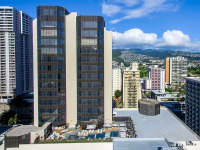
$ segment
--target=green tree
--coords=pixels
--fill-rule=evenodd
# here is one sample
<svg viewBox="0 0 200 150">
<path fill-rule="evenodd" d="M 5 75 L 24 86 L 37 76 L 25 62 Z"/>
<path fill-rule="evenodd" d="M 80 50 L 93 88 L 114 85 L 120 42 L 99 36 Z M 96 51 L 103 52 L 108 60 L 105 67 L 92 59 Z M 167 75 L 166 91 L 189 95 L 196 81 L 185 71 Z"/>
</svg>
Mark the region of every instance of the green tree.
<svg viewBox="0 0 200 150">
<path fill-rule="evenodd" d="M 147 66 L 143 66 L 142 64 L 139 64 L 139 68 L 138 68 L 140 71 L 140 78 L 147 77 L 148 77 L 148 70 Z"/>
<path fill-rule="evenodd" d="M 189 67 L 188 66 L 187 71 L 189 75 L 192 74 L 190 75 L 195 75 L 199 77 L 200 77 L 200 66 L 196 66 L 198 67 Z"/>
<path fill-rule="evenodd" d="M 15 116 L 10 118 L 8 122 L 8 125 L 13 125 L 18 123 L 19 121 L 18 116 L 17 118 L 17 114 L 15 114 Z"/>
<path fill-rule="evenodd" d="M 151 92 L 147 93 L 144 95 L 148 98 L 151 98 L 151 93 L 149 93 Z"/>
<path fill-rule="evenodd" d="M 116 98 L 121 97 L 121 95 L 122 95 L 120 90 L 116 90 L 114 94 Z"/>
</svg>

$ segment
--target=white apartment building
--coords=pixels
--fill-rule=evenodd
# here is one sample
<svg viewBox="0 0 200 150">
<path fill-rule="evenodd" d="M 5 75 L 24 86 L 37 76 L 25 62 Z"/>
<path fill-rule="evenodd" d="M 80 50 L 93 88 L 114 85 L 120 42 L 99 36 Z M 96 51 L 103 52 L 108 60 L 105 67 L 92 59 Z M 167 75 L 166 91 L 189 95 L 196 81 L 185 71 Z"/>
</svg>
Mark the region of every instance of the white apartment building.
<svg viewBox="0 0 200 150">
<path fill-rule="evenodd" d="M 142 89 L 147 90 L 151 90 L 151 81 L 152 83 L 151 78 L 143 78 L 142 81 Z"/>
<path fill-rule="evenodd" d="M 121 69 L 119 68 L 116 68 L 112 69 L 112 93 L 113 97 L 116 90 L 120 90 L 121 92 L 122 88 L 122 76 Z"/>
<path fill-rule="evenodd" d="M 176 57 L 166 58 L 165 62 L 166 76 L 166 84 L 172 85 L 181 84 L 179 83 L 184 83 L 185 81 L 183 77 L 187 76 L 187 59 L 183 57 L 177 56 L 179 57 Z"/>
<path fill-rule="evenodd" d="M 19 11 L 12 7 L 4 6 L 0 6 L 0 104 L 7 104 L 8 100 L 13 98 L 14 96 L 29 92 L 33 90 L 33 72 L 32 65 L 33 67 L 32 54 L 32 18 L 20 11 Z M 4 106 L 3 108 L 0 108 L 0 112 L 5 109 L 9 109 Z"/>
</svg>

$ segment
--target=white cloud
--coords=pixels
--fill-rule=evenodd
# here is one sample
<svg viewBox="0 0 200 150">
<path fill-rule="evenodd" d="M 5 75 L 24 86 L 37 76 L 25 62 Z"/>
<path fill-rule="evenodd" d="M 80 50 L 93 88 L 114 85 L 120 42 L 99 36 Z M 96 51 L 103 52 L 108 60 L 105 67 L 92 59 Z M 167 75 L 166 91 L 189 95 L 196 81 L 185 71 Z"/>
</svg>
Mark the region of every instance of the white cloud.
<svg viewBox="0 0 200 150">
<path fill-rule="evenodd" d="M 118 13 L 123 13 L 124 15 L 124 16 L 120 18 L 116 18 L 109 22 L 113 24 L 114 24 L 119 22 L 123 20 L 134 18 L 139 18 L 147 16 L 152 13 L 157 12 L 170 11 L 174 11 L 178 10 L 178 4 L 175 4 L 176 0 L 172 4 L 171 0 L 130 0 L 108 0 L 102 4 L 102 12 L 103 14 L 108 16 L 112 16 Z M 122 5 L 120 4 L 124 4 L 124 6 Z M 120 9 L 118 8 L 119 6 L 120 8 Z"/>
<path fill-rule="evenodd" d="M 165 46 L 180 47 L 190 47 L 192 45 L 189 35 L 185 34 L 181 31 L 177 30 L 173 30 L 171 31 L 169 30 L 163 33 L 161 44 L 160 42 L 158 45 L 159 46 Z"/>
<path fill-rule="evenodd" d="M 120 13 L 121 7 L 116 5 L 103 3 L 102 6 L 102 13 L 108 16 L 112 16 L 118 13 L 119 11 Z"/>
<path fill-rule="evenodd" d="M 157 40 L 157 35 L 153 33 L 144 33 L 142 30 L 138 29 L 134 28 L 136 29 L 131 29 L 126 31 L 123 33 L 116 32 L 112 32 L 113 34 L 113 45 L 114 47 L 123 48 L 121 47 L 125 48 L 128 48 L 136 46 L 140 46 L 151 45 L 155 44 L 155 43 Z"/>
<path fill-rule="evenodd" d="M 200 42 L 196 41 L 197 42 L 192 42 L 190 39 L 189 35 L 185 34 L 181 31 L 179 30 L 169 30 L 163 33 L 163 36 L 160 38 L 158 38 L 156 33 L 144 33 L 142 30 L 135 28 L 128 30 L 123 33 L 117 32 L 112 32 L 113 36 L 113 47 L 116 48 L 156 48 L 175 49 L 180 49 L 184 50 L 187 49 L 200 50 Z"/>
</svg>

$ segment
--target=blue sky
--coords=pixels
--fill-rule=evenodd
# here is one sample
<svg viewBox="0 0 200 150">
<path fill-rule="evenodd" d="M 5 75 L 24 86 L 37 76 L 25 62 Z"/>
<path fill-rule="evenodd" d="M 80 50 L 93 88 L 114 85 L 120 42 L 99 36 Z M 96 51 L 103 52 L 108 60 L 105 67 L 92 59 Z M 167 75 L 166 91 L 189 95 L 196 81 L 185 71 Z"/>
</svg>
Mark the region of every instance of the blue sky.
<svg viewBox="0 0 200 150">
<path fill-rule="evenodd" d="M 36 7 L 40 5 L 58 5 L 66 8 L 70 12 L 78 12 L 79 15 L 97 15 L 104 16 L 106 23 L 106 29 L 113 31 L 113 47 L 120 48 L 159 48 L 167 49 L 200 50 L 200 0 L 0 0 L 0 6 L 11 6 L 23 11 L 28 14 L 34 18 L 36 18 Z"/>
</svg>

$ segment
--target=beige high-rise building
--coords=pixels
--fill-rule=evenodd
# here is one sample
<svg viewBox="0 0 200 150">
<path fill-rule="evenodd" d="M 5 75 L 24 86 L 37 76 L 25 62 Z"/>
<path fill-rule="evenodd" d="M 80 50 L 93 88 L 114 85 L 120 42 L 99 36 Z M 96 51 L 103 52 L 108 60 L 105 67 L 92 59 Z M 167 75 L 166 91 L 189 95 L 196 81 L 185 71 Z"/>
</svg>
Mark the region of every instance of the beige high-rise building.
<svg viewBox="0 0 200 150">
<path fill-rule="evenodd" d="M 141 99 L 141 91 L 140 78 L 140 71 L 138 69 L 138 63 L 132 63 L 130 66 L 130 68 L 126 68 L 123 72 L 123 98 L 124 108 L 137 108 L 138 106 L 138 100 Z"/>
<path fill-rule="evenodd" d="M 186 82 L 185 81 L 183 77 L 187 75 L 187 59 L 183 57 L 177 56 L 179 57 L 176 57 L 166 58 L 165 62 L 166 76 L 166 84 L 170 85 L 174 85 L 182 83 Z"/>
<path fill-rule="evenodd" d="M 57 6 L 40 6 L 37 8 L 38 18 L 34 20 L 33 24 L 34 64 L 34 126 L 41 126 L 45 123 L 51 121 L 54 126 L 61 126 L 66 125 L 70 127 L 75 127 L 79 125 L 84 128 L 88 125 L 95 124 L 99 127 L 106 123 L 112 123 L 112 33 L 106 30 L 104 18 L 99 16 L 80 16 L 76 13 L 69 13 L 65 8 Z"/>
</svg>

